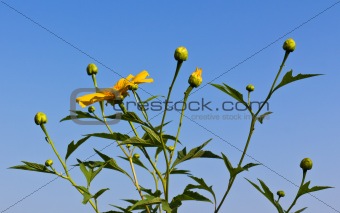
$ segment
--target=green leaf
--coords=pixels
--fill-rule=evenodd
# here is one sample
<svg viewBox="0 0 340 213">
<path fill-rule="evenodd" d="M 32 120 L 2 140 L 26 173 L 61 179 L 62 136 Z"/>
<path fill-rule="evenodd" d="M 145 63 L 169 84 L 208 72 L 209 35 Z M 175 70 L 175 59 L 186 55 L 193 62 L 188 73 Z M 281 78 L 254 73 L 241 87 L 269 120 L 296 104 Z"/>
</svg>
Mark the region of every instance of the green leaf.
<svg viewBox="0 0 340 213">
<path fill-rule="evenodd" d="M 137 158 L 132 158 L 132 162 L 137 165 L 149 171 L 147 167 Z M 125 157 L 119 156 L 121 158 L 127 161 L 129 161 L 129 159 Z"/>
<path fill-rule="evenodd" d="M 153 193 L 151 189 L 147 189 L 143 187 L 141 187 L 141 191 L 145 192 L 149 195 L 156 197 L 161 197 L 159 196 L 163 193 L 159 190 L 157 190 L 154 192 Z"/>
<path fill-rule="evenodd" d="M 178 170 L 177 168 L 173 168 L 170 173 L 171 174 L 178 174 L 191 175 L 190 171 L 188 170 Z"/>
<path fill-rule="evenodd" d="M 90 171 L 88 171 L 85 165 L 78 159 L 77 160 L 79 164 L 79 167 L 82 172 L 84 175 L 87 181 L 87 185 L 89 186 L 91 181 L 91 176 Z"/>
<path fill-rule="evenodd" d="M 216 158 L 221 159 L 221 157 L 209 151 L 207 151 L 201 150 L 212 140 L 210 139 L 201 145 L 190 150 L 188 154 L 185 147 L 183 150 L 178 152 L 177 157 L 173 164 L 172 163 L 171 169 L 173 169 L 178 164 L 191 159 L 198 158 Z"/>
<path fill-rule="evenodd" d="M 93 134 L 88 134 L 85 136 L 90 137 L 97 137 L 107 139 L 119 141 L 123 141 L 129 139 L 130 137 L 128 135 L 119 133 L 91 133 Z"/>
<path fill-rule="evenodd" d="M 94 116 L 87 112 L 79 111 L 75 111 L 71 110 L 71 112 L 75 113 L 75 114 L 67 116 L 64 118 L 60 120 L 60 122 L 68 120 L 79 119 L 87 118 L 91 119 L 95 119 L 100 121 L 103 122 L 102 120 Z"/>
<path fill-rule="evenodd" d="M 310 182 L 309 180 L 308 182 L 307 182 L 301 186 L 298 192 L 298 197 L 303 196 L 301 195 L 309 193 L 322 190 L 330 188 L 334 188 L 333 187 L 327 186 L 315 186 L 311 188 L 309 188 Z"/>
<path fill-rule="evenodd" d="M 273 194 L 268 187 L 262 180 L 258 179 L 261 185 L 262 189 L 257 185 L 246 178 L 247 181 L 251 184 L 262 194 L 273 204 L 278 211 L 278 213 L 285 213 L 283 209 L 279 203 L 274 200 L 274 196 Z"/>
<path fill-rule="evenodd" d="M 110 189 L 108 188 L 103 189 L 99 190 L 96 194 L 91 197 L 95 199 L 96 199 L 100 196 L 106 191 Z"/>
<path fill-rule="evenodd" d="M 131 211 L 137 207 L 143 207 L 147 205 L 157 204 L 162 203 L 163 200 L 161 198 L 157 197 L 150 196 L 146 196 L 145 195 L 146 199 L 142 200 L 139 201 L 134 204 L 129 208 L 128 207 L 128 211 Z"/>
<path fill-rule="evenodd" d="M 84 204 L 88 204 L 87 203 L 92 197 L 91 193 L 90 193 L 86 187 L 82 186 L 74 186 L 77 188 L 82 191 L 83 199 L 82 203 Z"/>
<path fill-rule="evenodd" d="M 114 159 L 106 155 L 95 149 L 93 150 L 104 160 L 106 164 L 105 164 L 104 168 L 109 169 L 111 169 L 122 173 L 126 175 L 132 180 L 132 178 L 125 170 L 118 166 L 118 165 Z"/>
<path fill-rule="evenodd" d="M 246 165 L 242 167 L 238 167 L 234 168 L 227 157 L 228 156 L 226 156 L 222 153 L 223 160 L 229 172 L 231 177 L 234 177 L 240 173 L 244 171 L 248 171 L 248 169 L 255 166 L 259 165 L 261 164 L 252 163 L 246 164 Z"/>
<path fill-rule="evenodd" d="M 148 126 L 148 124 L 139 118 L 137 114 L 133 112 L 126 112 L 125 114 L 119 113 L 113 115 L 107 116 L 106 117 L 106 118 L 113 119 L 118 119 L 122 120 L 129 121 L 136 123 L 142 124 L 143 125 Z"/>
<path fill-rule="evenodd" d="M 308 208 L 306 207 L 304 208 L 303 208 L 295 212 L 296 213 L 300 213 L 306 209 Z"/>
<path fill-rule="evenodd" d="M 192 189 L 200 189 L 208 191 L 213 197 L 214 199 L 214 203 L 216 203 L 216 197 L 214 192 L 212 188 L 212 186 L 208 186 L 205 182 L 204 179 L 195 177 L 193 176 L 188 176 L 198 183 L 198 185 L 188 184 L 185 189 L 184 191 Z"/>
<path fill-rule="evenodd" d="M 77 142 L 75 145 L 73 140 L 68 146 L 67 151 L 65 158 L 66 161 L 70 155 L 81 145 L 89 138 L 91 137 L 89 136 L 87 136 L 83 138 L 78 141 Z"/>
<path fill-rule="evenodd" d="M 130 138 L 122 142 L 122 144 L 126 145 L 129 144 L 134 146 L 143 147 L 161 147 L 163 146 L 159 143 L 151 140 L 144 140 L 138 137 L 134 137 Z"/>
<path fill-rule="evenodd" d="M 163 200 L 162 199 L 161 205 L 162 203 L 162 209 L 168 213 L 174 213 L 170 207 L 169 203 L 167 201 Z M 157 213 L 157 208 L 156 211 Z"/>
<path fill-rule="evenodd" d="M 263 114 L 258 117 L 257 118 L 257 119 L 262 125 L 264 118 L 268 115 L 273 113 L 269 111 Z"/>
<path fill-rule="evenodd" d="M 174 200 L 187 201 L 193 200 L 196 201 L 208 202 L 213 203 L 211 200 L 200 194 L 199 193 L 188 190 L 187 190 L 182 193 L 183 194 L 177 195 L 174 199 Z"/>
<path fill-rule="evenodd" d="M 312 77 L 321 75 L 323 74 L 299 74 L 295 76 L 292 75 L 293 70 L 287 72 L 284 76 L 281 81 L 273 90 L 273 92 L 282 87 L 286 85 L 295 81 L 297 81 L 303 79 Z"/>
<path fill-rule="evenodd" d="M 8 168 L 11 169 L 15 169 L 31 171 L 46 173 L 54 174 L 54 172 L 50 170 L 44 165 L 30 162 L 24 161 L 21 162 L 25 164 L 26 165 L 19 165 Z"/>
<path fill-rule="evenodd" d="M 226 84 L 223 83 L 223 85 L 217 84 L 210 84 L 213 86 L 225 93 L 232 97 L 239 102 L 246 106 L 246 108 L 250 108 L 249 107 L 245 101 L 243 100 L 243 96 L 240 92 L 235 89 L 231 87 Z"/>
<path fill-rule="evenodd" d="M 157 143 L 161 145 L 161 141 L 159 135 L 152 130 L 146 127 L 142 126 L 142 129 L 145 131 L 149 138 L 151 140 L 155 143 Z"/>
</svg>

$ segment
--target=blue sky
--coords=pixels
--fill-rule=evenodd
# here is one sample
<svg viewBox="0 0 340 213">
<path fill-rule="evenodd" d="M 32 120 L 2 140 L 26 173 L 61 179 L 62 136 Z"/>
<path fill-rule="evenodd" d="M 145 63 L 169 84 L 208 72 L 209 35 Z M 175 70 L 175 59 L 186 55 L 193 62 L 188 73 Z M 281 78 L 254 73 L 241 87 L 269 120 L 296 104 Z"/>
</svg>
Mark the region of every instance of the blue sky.
<svg viewBox="0 0 340 213">
<path fill-rule="evenodd" d="M 152 84 L 141 85 L 140 95 L 145 99 L 152 95 L 166 95 L 175 67 L 173 52 L 176 47 L 183 45 L 189 50 L 189 59 L 183 66 L 174 89 L 173 97 L 174 101 L 182 98 L 190 74 L 197 66 L 203 69 L 203 85 L 189 99 L 211 101 L 214 109 L 220 107 L 223 102 L 232 100 L 206 83 L 226 83 L 245 93 L 245 87 L 249 82 L 255 85 L 254 100 L 263 100 L 278 69 L 284 53 L 281 47 L 285 39 L 293 37 L 297 44 L 296 51 L 292 53 L 283 71 L 293 69 L 295 73 L 321 73 L 325 75 L 292 84 L 278 91 L 270 101 L 270 111 L 274 112 L 263 125 L 257 125 L 248 154 L 276 172 L 271 171 L 263 166 L 242 174 L 236 182 L 221 212 L 249 212 L 255 209 L 260 212 L 274 212 L 273 206 L 242 178 L 262 179 L 275 191 L 281 189 L 286 190 L 286 196 L 281 202 L 287 206 L 295 195 L 297 189 L 291 182 L 299 184 L 301 174 L 299 163 L 302 158 L 311 157 L 315 166 L 308 176 L 313 185 L 330 185 L 336 188 L 303 197 L 297 207 L 309 206 L 307 212 L 339 212 L 340 185 L 339 152 L 340 103 L 339 99 L 340 35 L 340 4 L 335 1 L 260 1 L 216 1 L 206 2 L 200 1 L 164 2 L 154 1 L 129 3 L 120 1 L 60 1 L 56 2 L 7 0 L 0 3 L 0 48 L 0 60 L 2 72 L 0 87 L 2 92 L 1 117 L 2 148 L 0 152 L 1 199 L 0 210 L 7 213 L 32 212 L 40 213 L 73 212 L 91 212 L 92 208 L 81 204 L 81 195 L 62 180 L 53 180 L 55 176 L 7 169 L 23 160 L 42 163 L 49 158 L 56 159 L 44 140 L 41 130 L 33 123 L 35 112 L 42 111 L 48 115 L 49 121 L 47 127 L 60 152 L 63 156 L 69 143 L 87 133 L 105 131 L 104 126 L 82 126 L 69 122 L 59 123 L 60 119 L 68 114 L 71 93 L 76 89 L 92 87 L 92 83 L 85 71 L 87 64 L 95 62 L 100 70 L 97 76 L 99 87 L 110 87 L 122 76 L 137 73 L 145 68 L 156 81 Z M 209 139 L 214 138 L 207 148 L 217 153 L 224 152 L 235 165 L 242 153 L 228 144 L 243 149 L 249 124 L 242 111 L 208 111 L 187 112 L 180 140 L 190 149 Z M 134 189 L 130 183 L 117 173 L 103 172 L 93 184 L 97 187 L 110 187 L 110 191 L 104 194 L 100 203 L 102 211 L 109 210 L 112 203 L 124 204 L 119 199 L 130 197 Z M 221 160 L 197 160 L 182 165 L 189 167 L 194 175 L 205 178 L 206 182 L 214 188 L 219 201 L 227 184 L 227 172 Z M 101 149 L 110 143 L 103 140 L 91 140 L 75 153 L 69 164 L 76 162 L 74 158 L 84 159 L 93 154 L 93 148 Z M 211 204 L 186 202 L 180 212 L 212 212 Z M 174 195 L 180 192 L 190 180 L 177 176 L 172 179 Z M 165 131 L 175 135 L 178 112 L 170 112 L 167 120 L 174 120 Z M 116 156 L 121 154 L 116 147 L 112 146 L 104 150 L 107 155 Z M 84 180 L 76 169 L 71 173 L 80 185 Z M 121 123 L 113 127 L 118 131 L 127 132 L 128 125 Z M 241 119 L 222 119 L 224 115 L 240 116 Z M 220 119 L 199 119 L 200 114 Z M 140 180 L 150 181 L 140 170 Z M 156 124 L 160 122 L 160 115 L 153 120 Z M 251 158 L 246 158 L 245 163 L 251 162 Z M 44 185 L 38 192 L 32 193 Z"/>
</svg>

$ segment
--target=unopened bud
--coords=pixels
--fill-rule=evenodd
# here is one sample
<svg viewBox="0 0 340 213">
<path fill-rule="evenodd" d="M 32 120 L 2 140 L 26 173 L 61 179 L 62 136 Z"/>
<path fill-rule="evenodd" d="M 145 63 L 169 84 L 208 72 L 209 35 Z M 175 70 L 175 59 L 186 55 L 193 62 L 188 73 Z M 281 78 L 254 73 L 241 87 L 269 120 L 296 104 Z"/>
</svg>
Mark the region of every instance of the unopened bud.
<svg viewBox="0 0 340 213">
<path fill-rule="evenodd" d="M 249 83 L 246 87 L 246 90 L 249 92 L 251 92 L 255 90 L 255 89 L 254 85 L 250 84 Z"/>
<path fill-rule="evenodd" d="M 50 159 L 48 160 L 46 160 L 45 165 L 47 167 L 49 167 L 53 165 L 53 161 Z"/>
<path fill-rule="evenodd" d="M 300 166 L 303 170 L 310 170 L 312 169 L 313 163 L 311 159 L 309 158 L 305 158 L 301 161 Z"/>
<path fill-rule="evenodd" d="M 137 159 L 141 158 L 139 157 L 141 156 L 137 153 L 135 153 L 133 157 Z"/>
<path fill-rule="evenodd" d="M 277 190 L 277 195 L 280 197 L 284 197 L 285 196 L 285 192 L 281 190 L 279 190 L 278 192 Z"/>
<path fill-rule="evenodd" d="M 188 82 L 192 87 L 196 87 L 200 86 L 200 85 L 202 82 L 202 69 L 198 68 L 196 68 L 196 69 L 190 76 L 188 80 Z"/>
<path fill-rule="evenodd" d="M 168 147 L 171 152 L 175 151 L 174 150 L 174 146 L 170 146 Z"/>
<path fill-rule="evenodd" d="M 92 63 L 88 65 L 86 71 L 87 69 L 87 73 L 88 75 L 92 75 L 95 74 L 93 75 L 97 74 L 98 70 L 97 66 L 94 64 Z"/>
<path fill-rule="evenodd" d="M 186 61 L 188 58 L 188 50 L 183 46 L 178 47 L 175 51 L 174 56 L 175 60 L 180 61 Z"/>
<path fill-rule="evenodd" d="M 46 114 L 43 113 L 43 112 L 39 112 L 35 115 L 34 120 L 37 125 L 41 125 L 47 123 L 47 118 Z"/>
<path fill-rule="evenodd" d="M 95 108 L 94 106 L 90 106 L 89 108 L 88 106 L 88 112 L 90 113 L 94 113 L 96 109 Z"/>
<path fill-rule="evenodd" d="M 295 41 L 291 38 L 290 38 L 286 40 L 283 45 L 283 49 L 287 52 L 293 52 L 295 50 L 296 46 L 296 45 Z"/>
</svg>

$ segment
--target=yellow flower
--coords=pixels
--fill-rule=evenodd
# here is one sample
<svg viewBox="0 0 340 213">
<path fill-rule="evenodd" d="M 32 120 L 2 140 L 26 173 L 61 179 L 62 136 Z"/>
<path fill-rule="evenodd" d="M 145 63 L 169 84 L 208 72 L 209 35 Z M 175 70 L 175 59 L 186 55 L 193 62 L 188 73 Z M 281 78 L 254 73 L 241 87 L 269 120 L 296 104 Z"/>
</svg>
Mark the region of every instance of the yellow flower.
<svg viewBox="0 0 340 213">
<path fill-rule="evenodd" d="M 153 82 L 153 78 L 145 78 L 150 75 L 149 74 L 145 69 L 135 76 L 134 76 L 130 74 L 125 78 L 120 79 L 113 87 L 114 88 L 105 89 L 101 91 L 94 93 L 85 95 L 77 98 L 76 101 L 83 108 L 96 102 L 105 101 L 110 101 L 119 100 L 122 98 L 126 97 L 128 94 L 128 90 L 130 85 L 145 83 L 149 83 Z"/>
<path fill-rule="evenodd" d="M 196 87 L 200 86 L 200 85 L 202 82 L 202 69 L 200 68 L 196 68 L 196 69 L 190 76 L 188 80 L 188 82 L 192 87 Z"/>
</svg>

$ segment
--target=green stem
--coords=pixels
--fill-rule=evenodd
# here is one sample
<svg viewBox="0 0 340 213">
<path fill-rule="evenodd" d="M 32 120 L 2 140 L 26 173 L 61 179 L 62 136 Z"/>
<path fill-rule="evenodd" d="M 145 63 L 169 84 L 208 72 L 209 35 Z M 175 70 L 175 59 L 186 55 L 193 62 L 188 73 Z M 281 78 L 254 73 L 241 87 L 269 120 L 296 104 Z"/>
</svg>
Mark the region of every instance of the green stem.
<svg viewBox="0 0 340 213">
<path fill-rule="evenodd" d="M 168 192 L 169 188 L 170 170 L 169 160 L 168 158 L 166 146 L 163 139 L 162 132 L 167 110 L 168 105 L 172 90 L 183 61 L 178 61 L 177 64 L 176 69 L 171 85 L 170 85 L 167 97 L 165 104 L 165 107 L 161 123 L 160 129 L 160 133 L 159 133 L 165 159 L 166 163 L 166 177 L 165 175 L 166 181 L 166 185 L 164 193 L 165 195 L 165 200 L 168 201 L 168 197 L 169 193 Z"/>
<path fill-rule="evenodd" d="M 291 205 L 286 212 L 286 213 L 290 213 L 289 212 L 293 207 L 296 203 L 296 202 L 300 196 L 299 193 L 300 190 L 304 183 L 307 172 L 307 170 L 303 170 L 303 175 L 302 180 L 300 185 L 299 190 L 294 200 Z"/>
<path fill-rule="evenodd" d="M 49 135 L 44 125 L 45 124 L 41 124 L 40 126 L 44 133 L 48 141 L 48 142 L 51 146 L 60 163 L 61 163 L 66 175 L 66 177 L 62 175 L 56 174 L 59 176 L 63 178 L 68 180 L 83 196 L 84 192 L 76 187 L 77 186 L 75 182 L 72 179 L 67 168 L 67 166 L 60 156 L 54 145 L 54 144 Z M 96 213 L 100 213 L 99 212 L 96 207 L 92 200 L 89 200 L 89 202 L 93 208 L 96 212 Z M 54 171 L 56 172 L 55 169 Z"/>
<path fill-rule="evenodd" d="M 177 132 L 174 144 L 174 150 L 176 149 L 176 145 L 177 145 L 180 132 L 182 125 L 182 121 L 184 116 L 184 112 L 186 108 L 186 103 L 189 95 L 193 88 L 192 86 L 189 86 L 185 92 L 184 95 L 183 103 L 181 113 L 180 119 Z M 170 157 L 169 163 L 170 165 L 174 154 L 174 152 L 175 151 L 171 152 Z"/>
<path fill-rule="evenodd" d="M 269 92 L 267 96 L 267 97 L 258 110 L 255 114 L 257 116 L 265 105 L 270 98 L 273 93 L 273 90 L 276 84 L 278 77 L 279 77 L 282 70 L 289 55 L 289 52 L 285 52 L 285 54 L 283 60 L 281 64 L 278 72 L 273 83 Z"/>
</svg>

